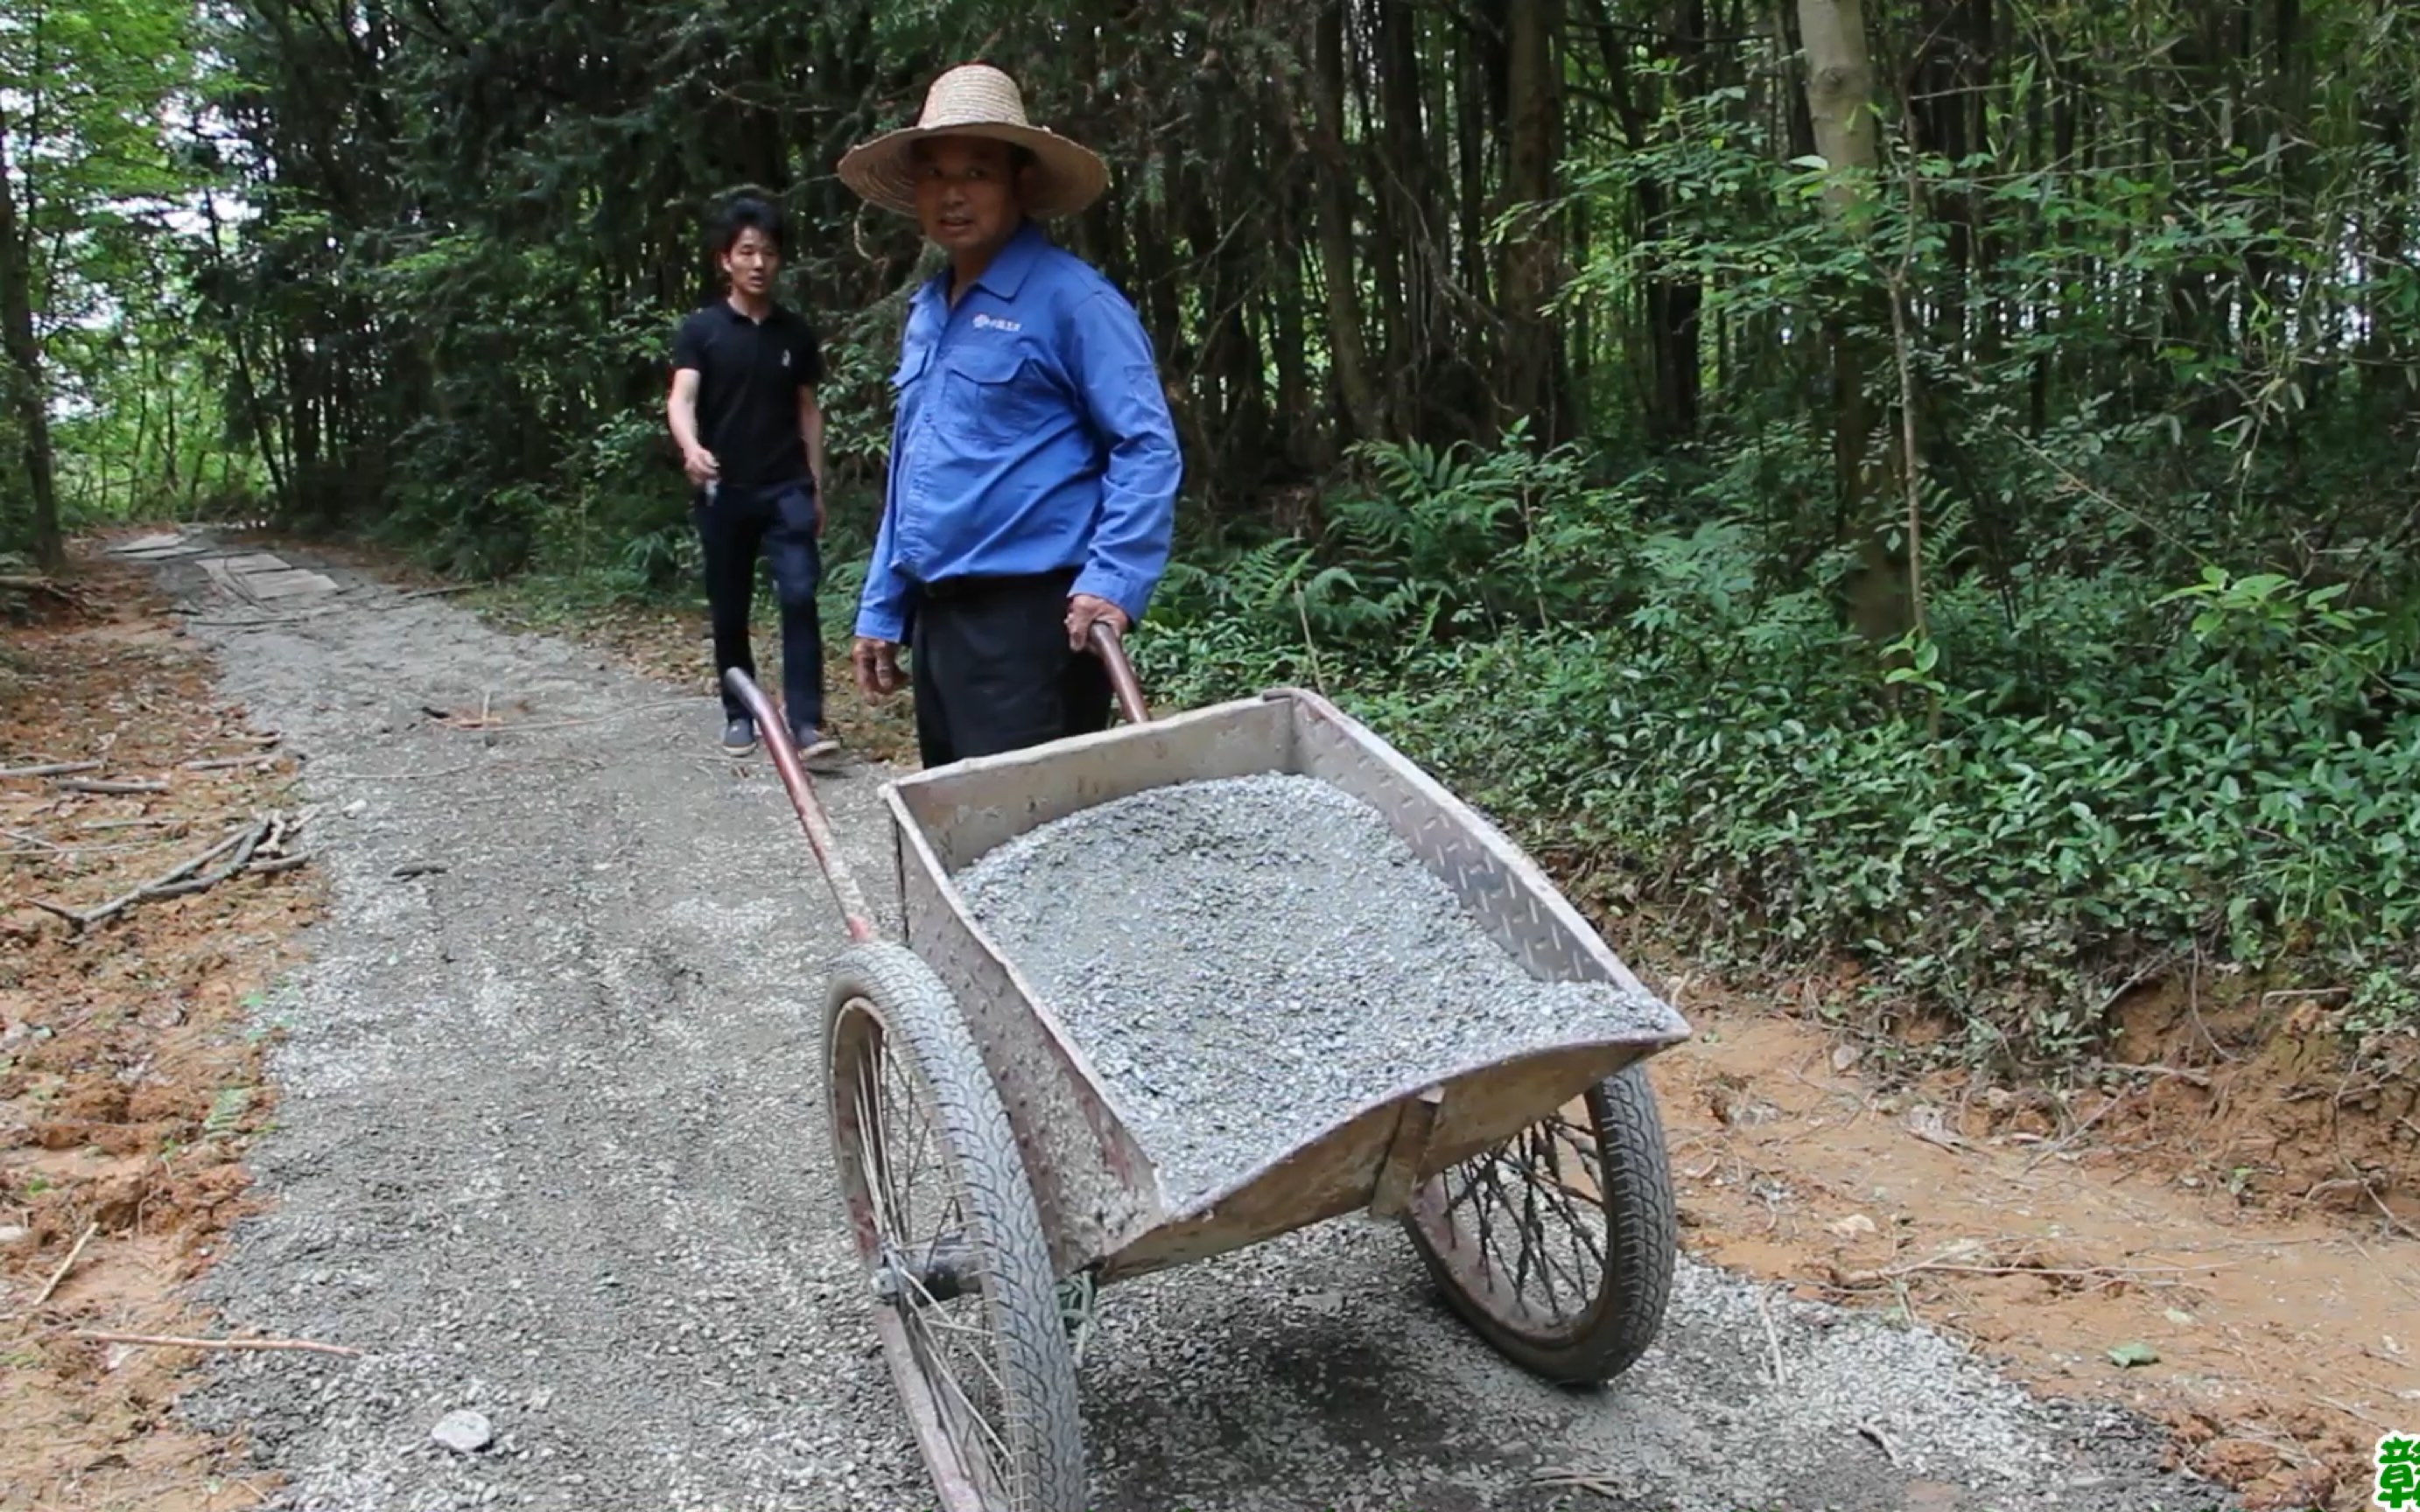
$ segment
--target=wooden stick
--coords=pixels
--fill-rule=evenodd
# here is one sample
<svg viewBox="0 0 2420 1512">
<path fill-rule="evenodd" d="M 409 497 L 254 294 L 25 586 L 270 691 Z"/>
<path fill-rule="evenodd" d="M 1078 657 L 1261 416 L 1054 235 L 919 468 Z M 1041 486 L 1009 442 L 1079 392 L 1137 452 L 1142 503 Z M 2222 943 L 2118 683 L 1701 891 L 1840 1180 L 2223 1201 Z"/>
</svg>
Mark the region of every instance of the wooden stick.
<svg viewBox="0 0 2420 1512">
<path fill-rule="evenodd" d="M 312 856 L 306 852 L 256 863 L 249 869 L 250 874 L 256 875 L 271 874 L 298 869 L 313 860 Z"/>
<path fill-rule="evenodd" d="M 198 772 L 230 769 L 274 760 L 273 756 L 264 751 L 256 751 L 251 754 L 203 759 L 182 763 L 182 769 Z"/>
<path fill-rule="evenodd" d="M 2075 1279 L 2130 1279 L 2162 1273 L 2189 1273 L 2232 1268 L 2230 1262 L 2195 1266 L 2167 1266 L 2057 1268 L 2013 1265 L 1975 1265 L 1936 1261 L 1925 1261 L 1885 1270 L 1850 1273 L 1841 1279 L 1849 1285 L 1874 1285 L 1923 1273 L 2009 1276 L 2031 1276 Z"/>
<path fill-rule="evenodd" d="M 98 760 L 38 764 L 0 770 L 0 778 L 38 778 L 61 776 L 101 769 L 104 764 Z"/>
<path fill-rule="evenodd" d="M 38 1310 L 47 1303 L 97 1232 L 97 1220 L 88 1223 L 68 1254 L 32 1301 L 30 1307 Z"/>
<path fill-rule="evenodd" d="M 2370 1413 L 2333 1396 L 2319 1396 L 2318 1400 L 2359 1419 L 2382 1432 L 2394 1432 L 2392 1427 Z"/>
<path fill-rule="evenodd" d="M 66 864 L 74 865 L 85 856 L 113 855 L 154 849 L 172 841 L 175 837 L 159 837 L 152 840 L 65 846 L 45 841 L 0 852 L 1 856 L 55 856 L 63 858 Z"/>
<path fill-rule="evenodd" d="M 0 834 L 40 849 L 55 852 L 66 852 L 69 848 L 30 833 L 10 828 L 0 828 Z"/>
<path fill-rule="evenodd" d="M 2366 1180 L 2363 1184 L 2364 1193 L 2378 1209 L 2389 1225 L 2408 1238 L 2420 1242 L 2420 1230 L 2416 1230 L 2393 1211 L 2374 1189 Z"/>
<path fill-rule="evenodd" d="M 86 913 L 75 917 L 80 930 L 101 921 L 137 902 L 152 889 L 178 882 L 243 842 L 246 836 L 256 830 L 233 830 L 210 848 L 147 883 Z"/>
<path fill-rule="evenodd" d="M 76 1336 L 99 1342 L 147 1347 L 164 1347 L 207 1350 L 308 1351 L 357 1358 L 365 1352 L 359 1349 L 298 1339 L 258 1338 L 211 1338 L 129 1334 L 78 1329 Z"/>
<path fill-rule="evenodd" d="M 58 780 L 56 784 L 61 790 L 80 794 L 111 795 L 163 794 L 169 791 L 169 783 L 155 779 L 112 780 L 69 778 Z"/>
<path fill-rule="evenodd" d="M 1883 1451 L 1888 1461 L 1896 1468 L 1900 1462 L 1900 1456 L 1892 1442 L 1880 1427 L 1869 1423 L 1860 1423 L 1857 1427 L 1857 1431 Z"/>
<path fill-rule="evenodd" d="M 1787 1384 L 1779 1338 L 1766 1296 L 1761 1288 L 1757 1294 L 1757 1304 L 1769 1348 L 1775 1386 L 1778 1389 L 1786 1389 Z"/>
<path fill-rule="evenodd" d="M 2211 1076 L 2207 1072 L 2195 1069 L 2163 1065 L 2146 1065 L 2102 1062 L 2099 1069 L 2120 1073 L 2174 1077 L 2183 1079 L 2198 1087 L 2206 1088 L 2211 1086 Z"/>
<path fill-rule="evenodd" d="M 1617 1476 L 1616 1472 L 1561 1467 L 1553 1467 L 1532 1473 L 1528 1485 L 1539 1488 L 1563 1488 L 1587 1490 L 1610 1500 L 1622 1494 L 1616 1488 L 1617 1479 L 1627 1482 L 1628 1476 Z"/>
<path fill-rule="evenodd" d="M 2104 1117 L 2133 1097 L 2134 1089 L 2129 1088 L 2111 1097 L 2061 1139 L 2045 1147 L 2026 1163 L 2020 1174 L 2028 1174 L 2044 1162 L 2057 1155 L 2080 1138 Z"/>
<path fill-rule="evenodd" d="M 162 900 L 201 892 L 229 878 L 248 864 L 255 851 L 270 830 L 271 821 L 265 819 L 258 822 L 242 837 L 234 856 L 226 864 L 210 872 L 197 877 L 146 888 L 140 896 L 145 900 Z"/>
</svg>

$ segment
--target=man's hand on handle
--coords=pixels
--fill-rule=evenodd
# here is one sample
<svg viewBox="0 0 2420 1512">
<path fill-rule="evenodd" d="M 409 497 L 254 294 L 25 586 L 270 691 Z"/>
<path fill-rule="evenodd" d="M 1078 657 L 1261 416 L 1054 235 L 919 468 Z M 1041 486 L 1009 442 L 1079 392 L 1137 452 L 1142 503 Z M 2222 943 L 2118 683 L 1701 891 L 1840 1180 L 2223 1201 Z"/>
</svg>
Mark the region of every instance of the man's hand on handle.
<svg viewBox="0 0 2420 1512">
<path fill-rule="evenodd" d="M 860 636 L 854 639 L 852 659 L 860 690 L 875 699 L 885 698 L 898 690 L 901 681 L 897 659 L 898 645 L 894 642 Z"/>
<path fill-rule="evenodd" d="M 893 641 L 861 636 L 853 640 L 852 661 L 859 688 L 869 697 L 881 699 L 898 691 L 904 682 L 898 665 L 898 645 Z M 1069 601 L 1065 621 L 1071 650 L 1089 651 L 1093 625 L 1099 623 L 1123 635 L 1130 626 L 1129 617 L 1116 604 L 1091 594 L 1075 594 Z"/>
<path fill-rule="evenodd" d="M 1081 651 L 1089 650 L 1091 628 L 1095 622 L 1105 623 L 1122 636 L 1129 627 L 1128 616 L 1116 605 L 1096 595 L 1078 594 L 1069 600 L 1065 622 L 1071 650 Z"/>
<path fill-rule="evenodd" d="M 685 472 L 693 485 L 703 487 L 719 477 L 719 460 L 702 446 L 686 449 L 683 459 Z"/>
</svg>

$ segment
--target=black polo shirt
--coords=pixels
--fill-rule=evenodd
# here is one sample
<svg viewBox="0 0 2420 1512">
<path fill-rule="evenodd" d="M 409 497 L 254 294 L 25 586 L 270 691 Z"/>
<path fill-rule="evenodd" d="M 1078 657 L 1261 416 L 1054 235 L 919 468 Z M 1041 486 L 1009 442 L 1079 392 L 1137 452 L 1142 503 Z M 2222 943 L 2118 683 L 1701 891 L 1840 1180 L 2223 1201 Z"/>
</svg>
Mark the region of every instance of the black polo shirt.
<svg viewBox="0 0 2420 1512">
<path fill-rule="evenodd" d="M 817 332 L 802 316 L 776 303 L 760 324 L 721 299 L 694 312 L 681 324 L 674 344 L 674 369 L 695 369 L 701 374 L 696 411 L 699 442 L 717 458 L 723 486 L 764 487 L 802 480 L 808 475 L 807 457 L 799 422 L 799 389 L 818 384 L 825 375 Z"/>
</svg>

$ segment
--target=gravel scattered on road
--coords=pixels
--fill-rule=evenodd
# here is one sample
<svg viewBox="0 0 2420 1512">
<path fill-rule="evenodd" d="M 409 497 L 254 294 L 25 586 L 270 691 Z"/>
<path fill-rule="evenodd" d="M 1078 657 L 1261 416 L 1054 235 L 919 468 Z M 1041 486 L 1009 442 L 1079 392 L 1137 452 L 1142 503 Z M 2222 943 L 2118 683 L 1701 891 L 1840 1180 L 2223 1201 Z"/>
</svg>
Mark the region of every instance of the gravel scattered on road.
<svg viewBox="0 0 2420 1512">
<path fill-rule="evenodd" d="M 936 1501 L 873 1339 L 870 1297 L 835 1205 L 816 1043 L 824 969 L 845 938 L 768 765 L 718 752 L 719 710 L 703 687 L 677 700 L 561 640 L 497 635 L 446 603 L 408 600 L 332 567 L 342 593 L 301 618 L 201 630 L 225 666 L 224 689 L 303 758 L 310 835 L 334 893 L 307 970 L 270 996 L 278 1126 L 250 1152 L 267 1210 L 240 1226 L 205 1288 L 231 1331 L 353 1345 L 365 1357 L 227 1352 L 178 1411 L 199 1426 L 244 1434 L 287 1512 L 930 1512 Z M 1684 1260 L 1662 1342 L 1608 1391 L 1580 1396 L 1544 1386 L 1493 1355 L 1442 1308 L 1400 1230 L 1343 1221 L 1109 1290 L 1081 1388 L 1096 1512 L 2207 1512 L 2231 1504 L 2158 1468 L 2158 1438 L 2122 1415 L 2040 1404 L 1929 1331 L 1760 1295 L 1740 1278 Z M 877 897 L 890 872 L 875 770 L 820 782 L 845 856 Z M 462 1454 L 432 1437 L 449 1412 L 484 1416 L 490 1442 Z M 1552 1466 L 1598 1469 L 1617 1495 L 1528 1484 Z M 499 712 L 493 728 L 458 728 L 423 709 Z M 1787 1381 L 1769 1378 L 1764 1311 L 1775 1315 Z M 163 563 L 173 587 L 208 595 L 200 567 Z M 398 880 L 403 861 L 439 861 L 446 871 Z"/>
<path fill-rule="evenodd" d="M 1181 1211 L 1306 1143 L 1375 1102 L 1537 1048 L 1599 1033 L 1616 1037 L 1664 1016 L 1656 1003 L 1609 983 L 1541 982 L 1486 935 L 1470 914 L 1369 804 L 1314 777 L 1272 774 L 1169 785 L 1080 810 L 994 848 L 954 879 L 970 907 L 1091 1057 Z"/>
</svg>

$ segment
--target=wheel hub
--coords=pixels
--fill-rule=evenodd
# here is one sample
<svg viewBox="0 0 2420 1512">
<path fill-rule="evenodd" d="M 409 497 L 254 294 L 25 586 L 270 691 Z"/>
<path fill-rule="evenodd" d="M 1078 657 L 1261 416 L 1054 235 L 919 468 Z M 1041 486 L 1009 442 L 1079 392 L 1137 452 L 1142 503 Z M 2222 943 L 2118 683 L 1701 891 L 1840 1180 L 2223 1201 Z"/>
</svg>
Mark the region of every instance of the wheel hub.
<svg viewBox="0 0 2420 1512">
<path fill-rule="evenodd" d="M 981 1267 L 973 1248 L 960 1233 L 941 1235 L 925 1244 L 905 1250 L 886 1241 L 870 1277 L 876 1302 L 889 1306 L 911 1305 L 919 1307 L 946 1303 L 980 1288 Z"/>
</svg>

